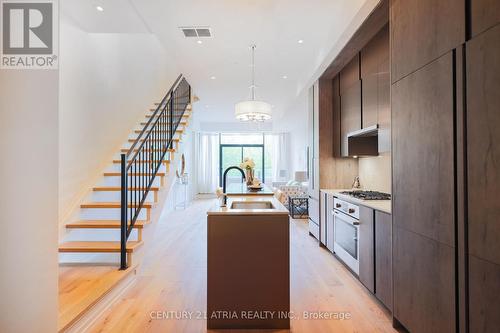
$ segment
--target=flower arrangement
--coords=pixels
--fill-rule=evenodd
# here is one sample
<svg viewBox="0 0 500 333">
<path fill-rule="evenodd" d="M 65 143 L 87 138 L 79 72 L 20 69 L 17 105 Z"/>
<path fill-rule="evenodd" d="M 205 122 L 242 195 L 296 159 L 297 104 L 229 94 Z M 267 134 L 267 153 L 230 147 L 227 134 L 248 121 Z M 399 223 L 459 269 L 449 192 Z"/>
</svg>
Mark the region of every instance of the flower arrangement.
<svg viewBox="0 0 500 333">
<path fill-rule="evenodd" d="M 250 170 L 254 168 L 255 168 L 255 161 L 254 163 L 253 159 L 246 157 L 240 165 L 240 168 L 246 170 Z"/>
<path fill-rule="evenodd" d="M 253 159 L 246 157 L 240 165 L 240 168 L 246 171 L 246 179 L 247 185 L 252 185 L 253 181 L 253 170 L 255 167 L 255 163 L 253 160 Z"/>
</svg>

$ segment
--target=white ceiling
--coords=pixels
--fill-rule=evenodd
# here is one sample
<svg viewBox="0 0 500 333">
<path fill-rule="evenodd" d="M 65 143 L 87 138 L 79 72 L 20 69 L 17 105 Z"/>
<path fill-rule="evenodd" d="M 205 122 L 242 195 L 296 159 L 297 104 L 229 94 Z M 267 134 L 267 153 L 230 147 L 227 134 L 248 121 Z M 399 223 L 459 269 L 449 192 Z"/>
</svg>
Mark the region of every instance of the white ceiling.
<svg viewBox="0 0 500 333">
<path fill-rule="evenodd" d="M 284 113 L 322 65 L 362 7 L 368 0 L 179 0 L 175 1 L 149 0 L 100 0 L 92 1 L 64 0 L 66 11 L 84 29 L 91 32 L 152 32 L 157 36 L 191 84 L 199 98 L 203 110 L 198 118 L 204 122 L 221 122 L 234 121 L 234 103 L 249 97 L 250 71 L 250 54 L 249 45 L 256 43 L 256 69 L 257 97 L 274 105 L 275 119 Z M 203 43 L 198 44 L 196 39 L 186 39 L 178 26 L 211 26 L 213 38 L 202 39 Z M 104 15 L 95 15 L 96 4 L 105 7 Z M 305 41 L 299 45 L 298 40 Z"/>
</svg>

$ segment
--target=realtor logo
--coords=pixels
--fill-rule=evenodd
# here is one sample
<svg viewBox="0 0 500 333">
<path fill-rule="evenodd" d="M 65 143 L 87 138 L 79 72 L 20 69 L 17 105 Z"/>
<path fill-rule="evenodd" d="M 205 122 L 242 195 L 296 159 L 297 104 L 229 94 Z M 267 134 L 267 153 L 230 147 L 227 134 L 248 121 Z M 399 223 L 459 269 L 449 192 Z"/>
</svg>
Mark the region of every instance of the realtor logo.
<svg viewBox="0 0 500 333">
<path fill-rule="evenodd" d="M 1 6 L 2 30 L 1 34 L 2 40 L 1 68 L 20 69 L 57 69 L 57 53 L 58 45 L 57 40 L 58 20 L 57 1 L 49 1 L 33 0 L 29 2 L 14 0 L 1 0 Z"/>
</svg>

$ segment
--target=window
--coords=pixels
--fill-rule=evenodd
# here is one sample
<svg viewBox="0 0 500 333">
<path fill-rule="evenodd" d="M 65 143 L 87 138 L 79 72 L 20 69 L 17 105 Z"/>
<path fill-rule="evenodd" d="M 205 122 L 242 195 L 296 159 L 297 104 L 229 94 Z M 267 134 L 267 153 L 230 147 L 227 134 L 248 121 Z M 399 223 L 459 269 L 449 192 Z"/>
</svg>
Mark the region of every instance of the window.
<svg viewBox="0 0 500 333">
<path fill-rule="evenodd" d="M 220 135 L 220 184 L 222 185 L 223 172 L 230 166 L 238 166 L 242 162 L 244 158 L 252 158 L 256 166 L 254 170 L 255 176 L 264 183 L 266 174 L 265 176 L 264 170 L 266 169 L 264 151 L 264 136 L 262 133 L 256 134 L 241 134 L 225 133 Z M 228 184 L 241 182 L 241 174 L 236 170 L 230 170 L 226 179 Z"/>
</svg>

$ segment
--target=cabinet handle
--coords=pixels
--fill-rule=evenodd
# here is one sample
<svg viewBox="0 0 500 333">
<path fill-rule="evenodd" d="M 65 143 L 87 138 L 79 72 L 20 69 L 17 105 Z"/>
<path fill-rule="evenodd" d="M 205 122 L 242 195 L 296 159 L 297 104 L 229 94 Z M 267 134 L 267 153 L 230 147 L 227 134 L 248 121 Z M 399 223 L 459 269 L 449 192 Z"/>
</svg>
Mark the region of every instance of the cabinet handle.
<svg viewBox="0 0 500 333">
<path fill-rule="evenodd" d="M 340 208 L 342 205 L 338 203 L 336 203 L 336 208 Z"/>
<path fill-rule="evenodd" d="M 355 210 L 351 208 L 347 211 L 350 213 L 354 213 L 355 211 Z"/>
</svg>

